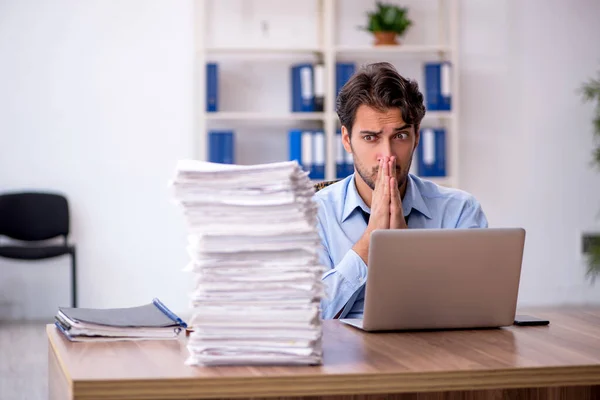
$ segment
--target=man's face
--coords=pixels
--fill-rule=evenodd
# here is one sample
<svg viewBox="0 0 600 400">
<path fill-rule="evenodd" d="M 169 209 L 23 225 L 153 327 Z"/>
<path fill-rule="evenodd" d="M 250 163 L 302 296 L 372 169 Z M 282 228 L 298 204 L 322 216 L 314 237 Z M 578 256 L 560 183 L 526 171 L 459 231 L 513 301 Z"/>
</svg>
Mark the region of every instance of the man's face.
<svg viewBox="0 0 600 400">
<path fill-rule="evenodd" d="M 374 191 L 378 170 L 379 158 L 396 156 L 396 177 L 399 189 L 403 188 L 407 180 L 414 150 L 418 144 L 419 138 L 419 132 L 415 130 L 415 126 L 407 124 L 403 120 L 400 109 L 395 108 L 380 112 L 362 104 L 357 110 L 351 137 L 346 127 L 342 127 L 343 143 L 346 151 L 352 151 L 355 168 L 359 177 Z"/>
</svg>

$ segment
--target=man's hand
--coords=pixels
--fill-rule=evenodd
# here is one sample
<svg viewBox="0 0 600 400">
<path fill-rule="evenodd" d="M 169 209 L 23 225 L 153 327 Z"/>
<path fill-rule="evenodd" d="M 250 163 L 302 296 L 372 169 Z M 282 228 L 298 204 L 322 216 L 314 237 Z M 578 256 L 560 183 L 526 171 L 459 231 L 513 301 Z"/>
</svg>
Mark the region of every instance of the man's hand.
<svg viewBox="0 0 600 400">
<path fill-rule="evenodd" d="M 362 259 L 367 265 L 368 261 L 368 252 L 371 232 L 377 229 L 390 229 L 390 188 L 389 157 L 385 157 L 379 160 L 379 166 L 378 173 L 371 201 L 371 213 L 367 227 L 360 239 L 354 244 L 353 249 Z"/>
<path fill-rule="evenodd" d="M 390 229 L 406 229 L 408 228 L 403 214 L 402 203 L 397 180 L 395 176 L 396 162 L 396 158 L 392 156 L 388 163 L 388 170 L 390 193 Z"/>
<path fill-rule="evenodd" d="M 371 204 L 371 213 L 367 229 L 367 233 L 369 234 L 376 229 L 390 229 L 390 189 L 389 158 L 385 157 L 379 160 L 378 176 L 375 184 L 375 188 L 372 195 Z"/>
</svg>

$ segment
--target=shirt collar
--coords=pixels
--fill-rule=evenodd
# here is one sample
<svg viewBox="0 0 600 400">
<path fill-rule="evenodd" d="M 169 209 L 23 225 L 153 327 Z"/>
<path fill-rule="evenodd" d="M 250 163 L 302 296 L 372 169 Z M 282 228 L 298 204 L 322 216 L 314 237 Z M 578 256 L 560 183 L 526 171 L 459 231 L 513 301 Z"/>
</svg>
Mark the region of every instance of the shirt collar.
<svg viewBox="0 0 600 400">
<path fill-rule="evenodd" d="M 407 189 L 404 197 L 402 200 L 403 213 L 405 217 L 414 209 L 422 214 L 429 219 L 431 219 L 432 215 L 429 209 L 424 200 L 421 192 L 412 174 L 409 174 L 407 180 Z"/>
<path fill-rule="evenodd" d="M 355 180 L 355 176 L 354 173 L 348 183 L 344 204 L 344 207 L 341 221 L 344 222 L 352 213 L 356 208 L 361 208 L 368 213 L 370 213 L 370 209 L 365 203 L 360 196 L 357 190 Z"/>
<path fill-rule="evenodd" d="M 407 189 L 402 203 L 403 213 L 405 217 L 409 215 L 413 208 L 426 217 L 430 219 L 432 218 L 431 213 L 424 200 L 420 191 L 411 174 L 408 175 Z M 362 199 L 357 191 L 354 173 L 348 183 L 341 222 L 344 222 L 352 213 L 357 208 L 361 208 L 368 213 L 370 213 L 370 209 Z"/>
</svg>

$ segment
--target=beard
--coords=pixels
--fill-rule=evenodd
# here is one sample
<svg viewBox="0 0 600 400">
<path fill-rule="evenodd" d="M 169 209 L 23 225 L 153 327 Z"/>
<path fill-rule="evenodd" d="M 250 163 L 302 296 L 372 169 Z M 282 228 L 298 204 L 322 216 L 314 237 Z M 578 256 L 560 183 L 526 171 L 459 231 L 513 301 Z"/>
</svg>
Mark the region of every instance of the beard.
<svg viewBox="0 0 600 400">
<path fill-rule="evenodd" d="M 364 166 L 360 161 L 355 158 L 354 161 L 355 167 L 357 172 L 364 182 L 373 190 L 375 189 L 375 185 L 377 178 L 379 166 L 374 167 L 370 169 Z M 408 176 L 408 171 L 412 162 L 412 154 L 409 161 L 407 170 L 403 172 L 401 167 L 397 165 L 396 167 L 395 174 L 397 181 L 398 191 L 407 182 Z"/>
</svg>

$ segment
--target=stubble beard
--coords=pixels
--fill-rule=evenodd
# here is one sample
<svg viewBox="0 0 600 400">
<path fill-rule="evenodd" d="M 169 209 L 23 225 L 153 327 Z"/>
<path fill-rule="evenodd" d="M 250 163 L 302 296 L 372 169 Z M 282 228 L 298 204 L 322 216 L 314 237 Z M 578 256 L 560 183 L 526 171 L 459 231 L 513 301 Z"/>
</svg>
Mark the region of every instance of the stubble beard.
<svg viewBox="0 0 600 400">
<path fill-rule="evenodd" d="M 377 177 L 379 167 L 373 167 L 370 174 L 368 174 L 367 168 L 363 167 L 359 160 L 354 159 L 355 168 L 357 172 L 362 179 L 371 189 L 371 190 L 375 190 L 375 184 Z M 398 182 L 398 190 L 400 190 L 408 178 L 408 170 L 404 173 L 401 168 L 397 166 L 396 169 L 396 175 Z M 408 166 L 409 170 L 412 163 L 412 154 Z"/>
</svg>

